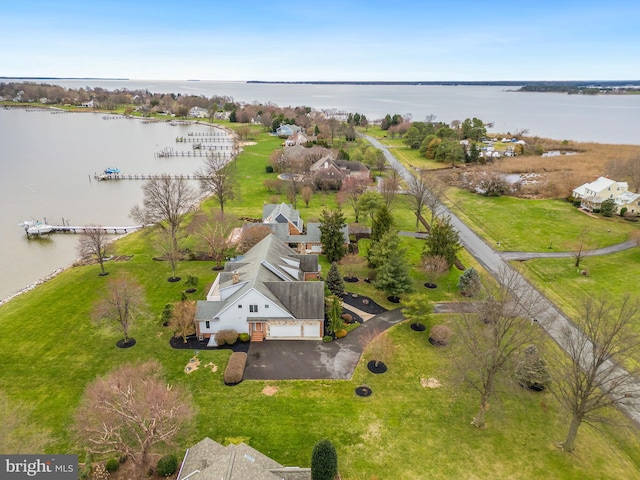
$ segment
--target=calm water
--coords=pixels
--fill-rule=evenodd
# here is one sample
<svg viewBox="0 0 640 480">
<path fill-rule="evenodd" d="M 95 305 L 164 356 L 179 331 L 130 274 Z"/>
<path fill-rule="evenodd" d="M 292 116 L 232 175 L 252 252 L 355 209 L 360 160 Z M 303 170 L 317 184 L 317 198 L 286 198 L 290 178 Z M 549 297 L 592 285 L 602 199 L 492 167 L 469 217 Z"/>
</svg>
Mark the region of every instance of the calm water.
<svg viewBox="0 0 640 480">
<path fill-rule="evenodd" d="M 273 84 L 249 84 L 241 82 L 183 81 L 113 81 L 61 80 L 53 82 L 69 88 L 93 87 L 98 86 L 109 89 L 145 89 L 157 93 L 169 92 L 208 96 L 218 95 L 231 97 L 236 101 L 250 103 L 273 103 L 281 107 L 306 105 L 317 109 L 333 109 L 363 113 L 371 120 L 381 118 L 388 114 L 411 114 L 414 120 L 419 121 L 432 114 L 440 121 L 464 120 L 475 116 L 487 122 L 495 122 L 494 130 L 503 133 L 527 128 L 530 134 L 549 138 L 622 144 L 640 144 L 640 95 L 604 96 L 593 96 L 546 93 L 524 93 L 512 92 L 518 87 L 482 86 L 416 86 Z"/>
<path fill-rule="evenodd" d="M 92 174 L 113 165 L 128 173 L 191 173 L 201 165 L 202 159 L 155 158 L 154 153 L 165 147 L 176 147 L 175 137 L 204 127 L 171 126 L 167 124 L 144 124 L 136 120 L 102 120 L 102 114 L 53 114 L 46 112 L 11 111 L 0 109 L 0 269 L 0 300 L 75 260 L 77 236 L 56 234 L 44 239 L 28 240 L 18 223 L 25 220 L 46 218 L 51 224 L 60 224 L 63 218 L 73 224 L 130 225 L 129 210 L 142 199 L 139 181 L 99 182 L 90 179 Z M 450 86 L 371 86 L 250 84 L 239 82 L 204 82 L 108 81 L 67 80 L 50 82 L 73 88 L 100 86 L 111 90 L 121 88 L 211 96 L 224 95 L 240 102 L 274 103 L 280 106 L 310 106 L 317 109 L 334 109 L 363 113 L 370 119 L 380 118 L 388 113 L 411 114 L 415 121 L 432 114 L 439 120 L 448 122 L 475 116 L 495 123 L 494 131 L 503 132 L 526 128 L 531 134 L 550 138 L 617 143 L 640 144 L 640 96 L 588 96 L 507 92 L 504 87 Z"/>
<path fill-rule="evenodd" d="M 59 234 L 29 240 L 19 223 L 31 219 L 47 220 L 50 224 L 61 224 L 63 218 L 72 225 L 97 224 L 107 226 L 123 226 L 135 224 L 129 217 L 130 208 L 142 200 L 141 181 L 98 182 L 91 178 L 95 172 L 101 172 L 108 166 L 118 167 L 125 173 L 192 173 L 202 164 L 203 158 L 155 158 L 154 153 L 166 147 L 176 147 L 175 137 L 191 131 L 205 131 L 205 126 L 171 126 L 167 123 L 145 124 L 138 120 L 102 120 L 102 114 L 85 113 L 53 114 L 46 112 L 31 112 L 0 109 L 0 272 L 0 300 L 59 268 L 69 265 L 76 259 L 78 236 Z"/>
</svg>

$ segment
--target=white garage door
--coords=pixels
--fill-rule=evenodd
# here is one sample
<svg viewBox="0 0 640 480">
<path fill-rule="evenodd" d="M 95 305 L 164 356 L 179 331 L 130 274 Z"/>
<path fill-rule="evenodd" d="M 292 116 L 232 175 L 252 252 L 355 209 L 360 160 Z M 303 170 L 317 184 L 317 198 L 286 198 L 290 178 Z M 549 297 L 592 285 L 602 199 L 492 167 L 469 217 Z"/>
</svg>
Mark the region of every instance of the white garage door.
<svg viewBox="0 0 640 480">
<path fill-rule="evenodd" d="M 301 335 L 301 325 L 269 325 L 269 338 L 299 338 Z"/>
<path fill-rule="evenodd" d="M 308 325 L 304 325 L 303 328 L 303 335 L 304 337 L 308 337 L 319 338 L 320 336 L 320 324 L 318 323 L 319 324 Z"/>
</svg>

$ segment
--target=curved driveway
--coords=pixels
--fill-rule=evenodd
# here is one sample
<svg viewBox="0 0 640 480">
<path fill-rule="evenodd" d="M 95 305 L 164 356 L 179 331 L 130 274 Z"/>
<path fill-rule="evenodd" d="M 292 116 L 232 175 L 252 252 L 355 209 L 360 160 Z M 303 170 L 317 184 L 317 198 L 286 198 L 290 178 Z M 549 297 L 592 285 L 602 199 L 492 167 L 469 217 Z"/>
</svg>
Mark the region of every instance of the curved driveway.
<svg viewBox="0 0 640 480">
<path fill-rule="evenodd" d="M 507 269 L 512 272 L 520 285 L 529 285 L 528 281 L 508 264 L 509 257 L 496 252 L 445 206 L 440 203 L 437 214 L 449 216 L 452 224 L 459 233 L 460 241 L 467 251 L 493 275 L 498 276 Z M 568 317 L 563 314 L 559 309 L 540 292 L 535 288 L 537 306 L 541 312 L 537 318 L 538 322 L 556 342 L 562 348 L 567 351 L 565 331 L 572 337 L 579 337 L 583 334 Z M 364 135 L 366 139 L 377 148 L 381 149 L 392 167 L 398 171 L 405 181 L 409 182 L 413 175 L 390 153 L 387 147 L 372 137 Z M 620 405 L 620 407 L 631 419 L 640 425 L 640 407 L 636 405 Z M 620 376 L 629 374 L 618 365 L 606 365 L 613 368 Z M 640 383 L 637 379 L 627 391 L 640 392 Z"/>
</svg>

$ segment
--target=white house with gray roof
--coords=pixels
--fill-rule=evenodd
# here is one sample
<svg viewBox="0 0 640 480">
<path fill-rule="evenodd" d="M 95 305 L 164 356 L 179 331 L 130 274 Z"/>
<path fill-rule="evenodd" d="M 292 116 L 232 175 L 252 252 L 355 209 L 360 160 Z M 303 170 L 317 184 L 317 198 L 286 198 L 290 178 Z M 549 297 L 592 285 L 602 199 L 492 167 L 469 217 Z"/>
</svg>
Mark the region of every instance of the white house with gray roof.
<svg viewBox="0 0 640 480">
<path fill-rule="evenodd" d="M 581 200 L 581 207 L 588 210 L 592 210 L 600 208 L 604 200 L 611 199 L 616 200 L 619 196 L 628 191 L 628 183 L 616 181 L 607 177 L 599 177 L 598 179 L 575 188 L 573 191 L 573 198 Z"/>
<path fill-rule="evenodd" d="M 243 443 L 224 446 L 205 436 L 204 439 L 188 449 L 176 480 L 311 480 L 310 468 L 288 467 L 284 466 L 251 447 Z"/>
<path fill-rule="evenodd" d="M 227 263 L 214 282 L 205 301 L 197 301 L 195 318 L 197 335 L 200 340 L 209 339 L 209 346 L 215 346 L 215 333 L 221 330 L 232 329 L 240 333 L 250 333 L 252 341 L 272 339 L 320 340 L 324 333 L 324 282 L 318 280 L 319 274 L 318 256 L 314 255 L 300 255 L 271 233 L 240 257 Z"/>
</svg>

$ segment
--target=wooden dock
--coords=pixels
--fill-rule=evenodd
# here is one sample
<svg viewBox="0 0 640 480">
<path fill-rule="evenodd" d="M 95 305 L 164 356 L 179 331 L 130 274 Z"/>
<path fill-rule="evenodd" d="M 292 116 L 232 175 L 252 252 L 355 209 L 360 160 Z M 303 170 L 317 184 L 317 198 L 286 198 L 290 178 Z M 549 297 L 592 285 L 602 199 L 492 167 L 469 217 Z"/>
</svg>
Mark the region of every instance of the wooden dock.
<svg viewBox="0 0 640 480">
<path fill-rule="evenodd" d="M 192 137 L 176 137 L 176 143 L 222 143 L 233 144 L 233 139 L 228 136 L 194 136 Z"/>
<path fill-rule="evenodd" d="M 117 174 L 94 174 L 94 179 L 99 181 L 118 180 L 140 180 L 163 179 L 179 179 L 192 180 L 211 179 L 211 176 L 197 174 L 133 174 L 119 173 Z"/>
<path fill-rule="evenodd" d="M 86 232 L 88 230 L 100 230 L 106 233 L 110 233 L 115 234 L 132 232 L 143 228 L 143 225 L 123 226 L 82 226 L 60 225 L 52 225 L 53 228 L 51 233 L 70 233 L 77 234 Z"/>
</svg>

